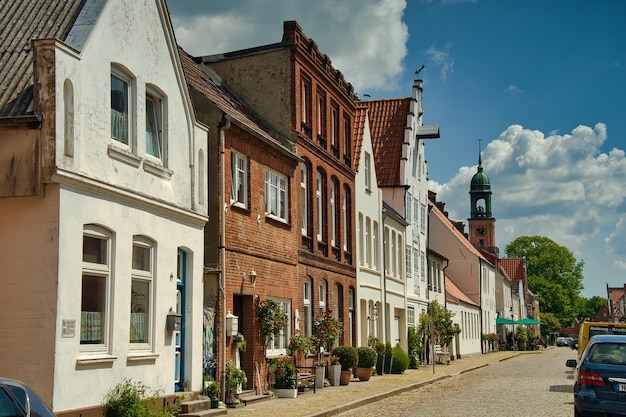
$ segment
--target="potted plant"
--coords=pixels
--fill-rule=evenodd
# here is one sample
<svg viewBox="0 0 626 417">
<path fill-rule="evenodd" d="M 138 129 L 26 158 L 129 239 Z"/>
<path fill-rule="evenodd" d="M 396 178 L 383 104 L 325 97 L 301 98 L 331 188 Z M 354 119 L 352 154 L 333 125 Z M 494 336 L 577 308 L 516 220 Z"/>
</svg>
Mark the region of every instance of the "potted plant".
<svg viewBox="0 0 626 417">
<path fill-rule="evenodd" d="M 372 347 L 374 348 L 377 353 L 376 373 L 381 376 L 384 372 L 385 349 L 385 344 L 381 341 L 377 339 L 375 339 Z"/>
<path fill-rule="evenodd" d="M 312 331 L 318 347 L 330 352 L 336 342 L 341 335 L 343 331 L 342 323 L 340 321 L 333 317 L 331 309 L 327 309 L 324 313 L 320 314 L 314 321 Z"/>
<path fill-rule="evenodd" d="M 333 350 L 332 354 L 339 357 L 339 361 L 341 365 L 340 385 L 346 385 L 350 382 L 350 378 L 352 374 L 352 370 L 358 362 L 358 354 L 356 348 L 349 346 L 338 346 Z"/>
<path fill-rule="evenodd" d="M 357 348 L 358 360 L 356 371 L 357 376 L 360 381 L 367 381 L 371 378 L 372 370 L 376 363 L 377 354 L 375 350 L 368 346 L 362 346 Z"/>
<path fill-rule="evenodd" d="M 233 343 L 241 352 L 245 352 L 246 351 L 247 343 L 244 337 L 241 333 L 238 333 L 233 339 Z"/>
<path fill-rule="evenodd" d="M 207 396 L 211 401 L 211 408 L 213 409 L 218 408 L 219 404 L 219 385 L 216 381 L 211 378 L 205 380 L 205 384 L 203 394 Z"/>
<path fill-rule="evenodd" d="M 341 365 L 339 361 L 339 356 L 329 355 L 328 374 L 328 378 L 331 386 L 340 386 Z"/>
<path fill-rule="evenodd" d="M 227 391 L 227 401 L 225 402 L 232 404 L 236 403 L 237 395 L 241 389 L 241 385 L 247 384 L 247 378 L 245 372 L 241 369 L 237 368 L 230 360 L 226 365 L 225 382 L 225 387 Z"/>
<path fill-rule="evenodd" d="M 311 338 L 307 336 L 300 334 L 296 334 L 290 337 L 290 341 L 288 347 L 290 354 L 294 356 L 294 360 L 297 367 L 298 360 L 306 358 L 307 355 L 312 352 L 313 347 Z"/>
<path fill-rule="evenodd" d="M 391 373 L 392 366 L 393 360 L 393 354 L 392 347 L 390 342 L 386 342 L 385 344 L 384 353 L 384 372 L 387 373 Z"/>
<path fill-rule="evenodd" d="M 273 372 L 275 380 L 274 386 L 274 390 L 278 398 L 297 398 L 296 373 L 296 368 L 292 361 L 289 357 L 278 357 L 270 359 L 270 371 Z"/>
</svg>

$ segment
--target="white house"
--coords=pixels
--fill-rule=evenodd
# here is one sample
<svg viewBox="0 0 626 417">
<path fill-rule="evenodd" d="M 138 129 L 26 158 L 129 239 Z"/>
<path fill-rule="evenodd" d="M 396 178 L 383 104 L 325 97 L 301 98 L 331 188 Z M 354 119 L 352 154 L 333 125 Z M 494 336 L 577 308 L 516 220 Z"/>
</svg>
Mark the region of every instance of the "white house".
<svg viewBox="0 0 626 417">
<path fill-rule="evenodd" d="M 207 220 L 206 188 L 207 130 L 195 120 L 181 66 L 165 0 L 87 0 L 78 3 L 59 0 L 29 0 L 16 3 L 13 15 L 0 17 L 2 50 L 12 51 L 12 76 L 0 79 L 0 229 L 4 238 L 0 240 L 0 327 L 4 329 L 0 353 L 1 375 L 25 381 L 37 391 L 58 415 L 99 406 L 108 390 L 127 377 L 168 395 L 182 389 L 185 380 L 197 391 L 202 385 L 202 319 L 203 227 Z M 183 323 L 176 324 L 177 313 Z"/>
<path fill-rule="evenodd" d="M 385 319 L 385 314 L 382 307 L 384 299 L 383 261 L 382 222 L 381 218 L 383 210 L 381 191 L 378 186 L 374 162 L 374 156 L 371 141 L 368 113 L 367 107 L 357 107 L 354 129 L 354 165 L 356 173 L 355 180 L 356 255 L 357 266 L 356 275 L 357 279 L 358 319 L 357 339 L 360 346 L 367 346 L 369 337 L 374 337 L 380 340 L 384 340 L 384 332 L 383 323 Z"/>
</svg>

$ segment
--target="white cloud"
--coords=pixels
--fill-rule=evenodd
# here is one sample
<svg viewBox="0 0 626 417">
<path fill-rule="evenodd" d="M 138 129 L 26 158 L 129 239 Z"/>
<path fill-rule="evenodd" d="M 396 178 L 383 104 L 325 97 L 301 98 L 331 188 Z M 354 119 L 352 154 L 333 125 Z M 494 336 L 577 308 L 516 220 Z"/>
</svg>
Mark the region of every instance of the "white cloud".
<svg viewBox="0 0 626 417">
<path fill-rule="evenodd" d="M 523 92 L 523 90 L 519 87 L 513 84 L 510 84 L 507 88 L 507 92 L 511 93 L 512 94 L 517 94 Z"/>
<path fill-rule="evenodd" d="M 498 245 L 505 245 L 517 237 L 525 235 L 540 235 L 549 237 L 581 256 L 585 255 L 585 244 L 596 237 L 604 238 L 608 250 L 615 254 L 626 255 L 626 189 L 623 185 L 626 181 L 626 159 L 624 150 L 614 149 L 608 153 L 601 153 L 600 148 L 607 138 L 606 125 L 599 123 L 594 127 L 578 126 L 570 134 L 545 136 L 542 132 L 526 129 L 518 125 L 511 126 L 485 148 L 482 157 L 484 171 L 491 180 L 493 213 L 498 222 Z M 469 213 L 469 183 L 476 170 L 475 166 L 460 168 L 454 178 L 446 184 L 433 183 L 440 201 L 446 202 L 446 207 L 452 219 L 466 219 Z"/>
<path fill-rule="evenodd" d="M 171 4 L 172 19 L 178 43 L 192 55 L 208 55 L 280 42 L 282 38 L 283 22 L 287 20 L 296 20 L 303 29 L 304 34 L 316 42 L 321 52 L 330 57 L 334 67 L 342 72 L 346 80 L 351 83 L 359 94 L 372 90 L 388 91 L 397 89 L 407 51 L 408 29 L 402 19 L 406 4 L 406 0 L 323 0 L 312 2 L 305 0 L 274 0 L 270 1 L 242 0 L 216 5 L 212 2 L 198 3 L 175 3 Z"/>
<path fill-rule="evenodd" d="M 435 45 L 431 45 L 431 47 L 426 50 L 426 54 L 430 57 L 431 62 L 435 64 L 440 70 L 441 76 L 444 81 L 447 79 L 448 73 L 454 73 L 454 59 L 451 57 L 449 52 L 452 47 L 452 44 L 446 44 L 443 49 L 438 49 Z"/>
</svg>

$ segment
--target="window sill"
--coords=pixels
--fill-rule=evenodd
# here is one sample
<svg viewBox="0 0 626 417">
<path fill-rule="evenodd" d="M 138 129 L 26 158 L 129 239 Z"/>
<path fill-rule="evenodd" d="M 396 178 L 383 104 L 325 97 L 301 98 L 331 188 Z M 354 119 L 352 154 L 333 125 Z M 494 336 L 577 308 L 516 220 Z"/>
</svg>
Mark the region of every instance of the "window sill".
<svg viewBox="0 0 626 417">
<path fill-rule="evenodd" d="M 148 160 L 144 160 L 143 167 L 144 171 L 151 174 L 155 175 L 161 178 L 166 180 L 170 180 L 174 172 L 161 165 Z"/>
<path fill-rule="evenodd" d="M 154 363 L 159 358 L 159 354 L 157 354 L 150 352 L 137 352 L 135 353 L 129 353 L 127 356 L 127 361 L 130 362 L 150 362 Z"/>
<path fill-rule="evenodd" d="M 124 149 L 118 147 L 112 144 L 109 144 L 108 149 L 108 156 L 114 159 L 131 166 L 137 169 L 141 164 L 141 158 L 134 154 Z"/>
<path fill-rule="evenodd" d="M 99 364 L 103 364 L 112 363 L 116 361 L 117 357 L 109 354 L 103 353 L 94 353 L 92 354 L 80 354 L 76 361 L 77 365 Z"/>
</svg>

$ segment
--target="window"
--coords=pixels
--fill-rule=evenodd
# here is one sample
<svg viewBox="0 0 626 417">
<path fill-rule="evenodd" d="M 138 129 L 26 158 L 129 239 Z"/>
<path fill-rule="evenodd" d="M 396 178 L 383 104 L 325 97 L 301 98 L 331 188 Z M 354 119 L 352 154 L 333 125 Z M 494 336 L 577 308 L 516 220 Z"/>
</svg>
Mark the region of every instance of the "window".
<svg viewBox="0 0 626 417">
<path fill-rule="evenodd" d="M 348 115 L 344 113 L 344 161 L 347 165 L 351 165 L 352 154 L 351 153 L 351 137 L 352 133 L 351 126 L 351 121 Z"/>
<path fill-rule="evenodd" d="M 426 205 L 422 204 L 421 206 L 420 215 L 420 226 L 422 233 L 425 233 L 426 231 Z"/>
<path fill-rule="evenodd" d="M 304 299 L 303 303 L 304 307 L 303 313 L 304 327 L 304 335 L 308 336 L 312 336 L 312 283 L 310 277 L 305 277 L 304 282 Z"/>
<path fill-rule="evenodd" d="M 396 249 L 397 247 L 397 277 L 402 280 L 404 279 L 404 269 L 403 271 L 404 264 L 404 260 L 402 259 L 404 251 L 403 247 L 404 249 L 403 237 L 401 233 L 398 233 L 397 238 L 397 244 Z"/>
<path fill-rule="evenodd" d="M 384 259 L 384 266 L 385 264 L 387 270 L 384 271 L 384 272 L 385 277 L 388 273 L 389 265 L 389 258 L 390 260 L 389 253 L 389 230 L 386 226 L 384 229 L 383 241 Z"/>
<path fill-rule="evenodd" d="M 319 242 L 324 241 L 324 216 L 323 212 L 324 204 L 323 195 L 324 181 L 324 177 L 322 172 L 318 171 L 316 177 L 316 188 L 317 222 L 317 238 Z"/>
<path fill-rule="evenodd" d="M 281 331 L 279 335 L 273 337 L 268 344 L 267 351 L 267 355 L 270 356 L 285 354 L 287 353 L 287 349 L 289 342 L 291 330 L 290 326 L 291 320 L 289 318 L 285 327 Z M 268 297 L 277 303 L 282 311 L 290 318 L 291 318 L 291 309 L 290 300 L 286 299 L 280 299 Z"/>
<path fill-rule="evenodd" d="M 373 247 L 373 265 L 374 269 L 378 269 L 379 267 L 379 235 L 378 222 L 374 220 L 373 225 L 372 243 Z"/>
<path fill-rule="evenodd" d="M 365 182 L 366 190 L 371 190 L 371 158 L 369 153 L 365 151 L 364 168 Z"/>
<path fill-rule="evenodd" d="M 426 255 L 424 251 L 421 251 L 421 270 L 420 268 L 421 281 L 425 281 L 426 263 Z"/>
<path fill-rule="evenodd" d="M 391 254 L 390 275 L 396 276 L 397 272 L 397 262 L 396 247 L 397 249 L 396 242 L 396 232 L 392 230 L 391 233 L 390 250 Z"/>
<path fill-rule="evenodd" d="M 337 218 L 337 210 L 336 197 L 338 186 L 335 180 L 331 180 L 330 197 L 330 202 L 331 224 L 331 244 L 333 247 L 337 247 L 337 227 L 338 223 Z"/>
<path fill-rule="evenodd" d="M 407 309 L 407 321 L 408 327 L 416 327 L 415 314 L 415 308 L 411 306 L 408 306 Z"/>
<path fill-rule="evenodd" d="M 351 252 L 352 244 L 351 240 L 352 234 L 351 204 L 351 194 L 349 186 L 344 184 L 342 199 L 343 232 L 343 249 L 347 252 Z M 351 259 L 348 263 L 352 264 Z"/>
<path fill-rule="evenodd" d="M 129 146 L 130 118 L 131 104 L 129 99 L 131 95 L 130 92 L 131 85 L 129 77 L 120 71 L 113 68 L 111 76 L 111 137 L 115 140 Z"/>
<path fill-rule="evenodd" d="M 413 199 L 411 193 L 407 193 L 406 195 L 405 206 L 405 218 L 407 222 L 411 222 L 411 208 L 413 203 Z"/>
<path fill-rule="evenodd" d="M 301 115 L 302 123 L 311 127 L 311 82 L 307 79 L 303 77 L 301 80 L 301 97 L 302 101 L 301 104 L 302 110 Z"/>
<path fill-rule="evenodd" d="M 359 212 L 358 222 L 359 222 L 358 226 L 359 230 L 359 243 L 358 241 L 360 251 L 359 258 L 359 263 L 362 267 L 365 263 L 365 246 L 364 229 L 363 214 Z"/>
<path fill-rule="evenodd" d="M 411 261 L 412 263 L 411 256 L 412 248 L 410 245 L 406 245 L 405 253 L 406 269 L 406 275 L 407 279 L 411 278 L 412 268 Z"/>
<path fill-rule="evenodd" d="M 247 198 L 248 192 L 247 187 L 248 177 L 247 173 L 248 169 L 248 162 L 246 157 L 234 151 L 231 151 L 231 195 L 230 199 L 231 203 L 237 203 L 247 209 Z"/>
<path fill-rule="evenodd" d="M 269 170 L 266 170 L 265 181 L 265 190 L 266 212 L 275 217 L 285 222 L 288 220 L 288 203 L 287 180 L 285 176 Z"/>
<path fill-rule="evenodd" d="M 324 313 L 326 311 L 327 301 L 327 285 L 325 280 L 320 280 L 319 289 L 319 309 L 320 313 Z"/>
<path fill-rule="evenodd" d="M 416 177 L 418 161 L 418 152 L 417 147 L 415 147 L 413 148 L 412 169 L 412 176 L 415 177 Z"/>
<path fill-rule="evenodd" d="M 337 106 L 333 104 L 331 111 L 331 144 L 334 150 L 338 150 L 339 134 L 339 111 Z M 334 155 L 338 157 L 338 154 Z"/>
<path fill-rule="evenodd" d="M 301 232 L 303 236 L 308 236 L 308 172 L 308 168 L 306 163 L 302 161 L 301 166 L 301 208 L 302 214 L 301 222 L 302 220 Z"/>
<path fill-rule="evenodd" d="M 413 269 L 415 277 L 416 277 L 415 282 L 417 282 L 417 278 L 419 275 L 420 268 L 419 267 L 420 258 L 418 250 L 415 248 L 413 248 Z"/>
<path fill-rule="evenodd" d="M 110 287 L 110 237 L 98 228 L 85 228 L 83 236 L 81 307 L 81 316 L 80 343 L 85 349 L 105 351 L 108 340 L 109 328 L 109 313 L 108 308 Z"/>
<path fill-rule="evenodd" d="M 414 226 L 416 226 L 418 222 L 419 218 L 419 200 L 416 198 L 414 198 L 413 201 L 413 209 L 414 223 L 413 221 Z M 414 236 L 415 239 L 418 236 Z"/>
<path fill-rule="evenodd" d="M 317 110 L 317 133 L 319 136 L 326 137 L 326 100 L 325 96 L 322 92 L 318 91 Z"/>
<path fill-rule="evenodd" d="M 141 238 L 134 241 L 132 251 L 132 268 L 130 316 L 130 344 L 137 344 L 133 347 L 149 347 L 151 340 L 150 330 L 151 326 L 152 293 L 154 254 L 153 246 L 148 240 Z"/>
<path fill-rule="evenodd" d="M 158 159 L 162 159 L 163 147 L 163 111 L 161 98 L 151 91 L 147 89 L 146 96 L 146 153 Z"/>
<path fill-rule="evenodd" d="M 371 268 L 372 266 L 372 254 L 371 247 L 372 243 L 371 226 L 371 221 L 370 217 L 366 217 L 365 234 L 365 249 L 366 265 Z"/>
</svg>

